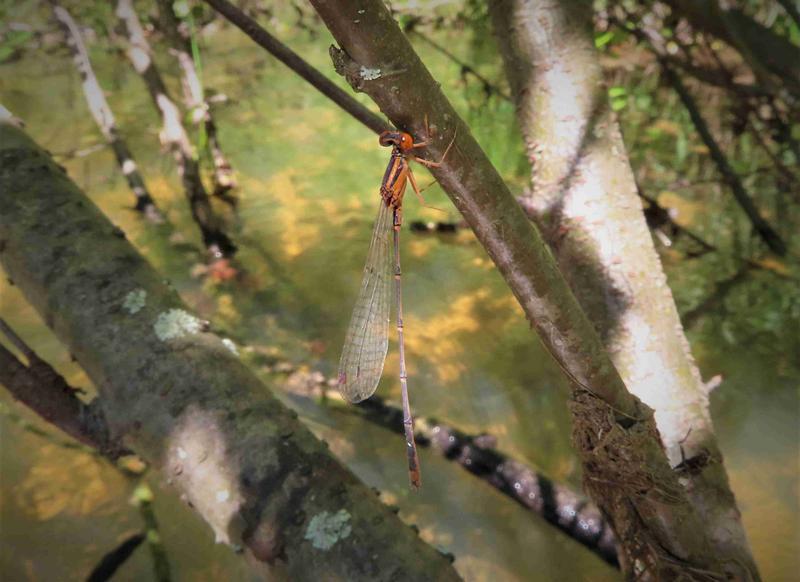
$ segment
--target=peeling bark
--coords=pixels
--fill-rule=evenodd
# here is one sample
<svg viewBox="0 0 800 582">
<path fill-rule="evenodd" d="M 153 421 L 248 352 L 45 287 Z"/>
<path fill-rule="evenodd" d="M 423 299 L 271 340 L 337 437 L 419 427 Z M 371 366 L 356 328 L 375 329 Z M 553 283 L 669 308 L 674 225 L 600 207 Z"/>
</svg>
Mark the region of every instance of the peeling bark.
<svg viewBox="0 0 800 582">
<path fill-rule="evenodd" d="M 179 22 L 173 11 L 173 0 L 157 0 L 162 29 L 182 71 L 182 84 L 185 104 L 195 125 L 204 127 L 205 133 L 213 164 L 214 195 L 225 197 L 226 193 L 236 186 L 234 172 L 219 143 L 217 128 L 208 103 L 205 98 L 202 83 L 192 55 L 188 31 Z"/>
<path fill-rule="evenodd" d="M 553 257 L 539 232 L 527 218 L 487 158 L 381 2 L 374 0 L 311 0 L 341 48 L 331 48 L 334 65 L 355 90 L 366 92 L 397 127 L 429 142 L 424 153 L 430 159 L 439 160 L 453 139 L 453 147 L 442 166 L 431 171 L 469 224 L 508 283 L 540 339 L 571 381 L 575 440 L 589 492 L 614 525 L 620 544 L 623 570 L 632 576 L 642 574 L 669 579 L 679 577 L 722 576 L 722 568 L 711 550 L 705 530 L 667 462 L 650 409 L 628 392 L 596 333 L 560 273 Z M 427 136 L 425 119 L 429 120 L 431 133 Z"/>
<path fill-rule="evenodd" d="M 153 223 L 160 223 L 165 220 L 151 196 L 132 156 L 116 125 L 115 119 L 94 73 L 88 54 L 78 27 L 67 10 L 53 3 L 53 14 L 67 35 L 67 43 L 73 54 L 73 59 L 82 79 L 82 85 L 87 104 L 93 117 L 107 142 L 111 146 L 119 166 L 136 198 L 135 208 Z"/>
<path fill-rule="evenodd" d="M 207 325 L 189 313 L 177 294 L 66 175 L 28 136 L 8 123 L 0 122 L 0 263 L 60 340 L 65 344 L 98 388 L 109 431 L 162 473 L 214 530 L 217 540 L 245 550 L 271 575 L 300 580 L 454 580 L 458 578 L 448 559 L 424 543 L 361 483 L 283 406 L 223 342 L 221 338 L 207 331 Z"/>
<path fill-rule="evenodd" d="M 116 14 L 125 26 L 130 44 L 127 51 L 128 56 L 134 68 L 144 81 L 150 95 L 162 118 L 163 126 L 160 136 L 163 144 L 171 149 L 175 158 L 186 196 L 190 205 L 192 215 L 201 232 L 204 244 L 214 258 L 232 255 L 237 248 L 224 232 L 221 221 L 213 210 L 202 182 L 200 170 L 193 148 L 182 123 L 180 110 L 171 98 L 165 84 L 152 59 L 150 46 L 145 37 L 143 29 L 130 0 L 118 0 Z"/>
<path fill-rule="evenodd" d="M 602 337 L 607 350 L 630 391 L 654 409 L 659 432 L 670 461 L 697 513 L 701 515 L 717 556 L 729 574 L 745 579 L 758 577 L 714 435 L 708 407 L 708 398 L 685 338 L 678 313 L 646 224 L 633 174 L 616 119 L 608 106 L 603 75 L 592 41 L 590 3 L 575 0 L 568 2 L 533 2 L 526 0 L 494 0 L 489 6 L 517 108 L 517 113 L 532 168 L 532 186 L 524 204 L 532 219 L 540 226 L 575 294 Z M 692 471 L 685 470 L 692 459 L 697 460 Z"/>
</svg>

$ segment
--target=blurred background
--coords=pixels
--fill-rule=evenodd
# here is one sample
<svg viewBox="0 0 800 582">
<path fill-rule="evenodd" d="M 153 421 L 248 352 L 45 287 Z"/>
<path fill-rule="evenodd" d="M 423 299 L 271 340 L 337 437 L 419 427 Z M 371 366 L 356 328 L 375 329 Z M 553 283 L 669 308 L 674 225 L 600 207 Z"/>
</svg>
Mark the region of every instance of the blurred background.
<svg viewBox="0 0 800 582">
<path fill-rule="evenodd" d="M 367 130 L 200 2 L 181 6 L 222 145 L 236 176 L 236 208 L 215 197 L 212 202 L 239 248 L 235 276 L 208 267 L 171 158 L 158 143 L 160 120 L 142 81 L 126 60 L 113 7 L 99 2 L 62 2 L 79 24 L 98 79 L 151 192 L 169 224 L 154 226 L 131 209 L 133 197 L 88 109 L 69 49 L 47 3 L 5 1 L 0 4 L 0 103 L 25 122 L 28 134 L 50 151 L 86 193 L 201 316 L 236 343 L 255 369 L 277 387 L 334 377 L 349 315 L 357 294 L 388 153 Z M 728 160 L 768 221 L 790 247 L 784 258 L 766 254 L 720 175 L 680 99 L 664 81 L 651 51 L 630 32 L 612 23 L 613 7 L 596 1 L 596 45 L 606 73 L 611 103 L 618 115 L 664 267 L 703 378 L 723 377 L 710 400 L 716 432 L 756 559 L 765 580 L 792 580 L 800 569 L 800 446 L 800 288 L 798 284 L 798 122 L 776 97 L 743 98 L 737 90 L 686 75 L 686 81 Z M 503 280 L 436 184 L 424 191 L 429 209 L 407 197 L 405 222 L 455 224 L 454 232 L 403 231 L 406 350 L 412 405 L 418 415 L 442 419 L 466 432 L 495 436 L 498 449 L 580 489 L 580 466 L 571 447 L 566 383 L 560 370 L 544 352 Z M 226 547 L 215 545 L 211 531 L 154 475 L 135 467 L 125 472 L 82 449 L 2 393 L 0 397 L 0 577 L 6 580 L 83 580 L 106 552 L 142 527 L 142 482 L 150 488 L 159 534 L 175 580 L 249 580 L 245 564 Z M 620 573 L 537 517 L 440 456 L 421 450 L 425 486 L 416 494 L 407 489 L 402 437 L 289 389 L 278 394 L 347 466 L 413 523 L 426 541 L 455 555 L 457 570 L 469 580 L 612 580 Z M 516 195 L 528 186 L 530 172 L 483 1 L 390 2 L 413 45 Z M 346 91 L 352 92 L 330 66 L 330 35 L 305 2 L 251 0 L 238 5 Z M 94 387 L 19 292 L 4 276 L 0 282 L 0 317 L 70 382 L 93 395 Z M 756 84 L 737 52 L 718 40 L 682 29 L 676 18 L 660 28 L 665 47 L 700 68 L 723 71 L 743 86 Z M 180 95 L 180 71 L 153 19 L 154 6 L 144 1 L 135 3 L 160 69 L 174 95 Z M 798 25 L 778 2 L 741 1 L 743 12 L 796 45 L 800 37 Z M 120 570 L 114 580 L 152 579 L 152 558 L 140 548 Z M 397 356 L 393 333 L 379 395 L 398 400 Z M 203 131 L 188 125 L 191 140 L 202 150 Z M 416 167 L 421 186 L 433 181 L 424 169 Z M 638 14 L 653 8 L 632 2 L 629 9 Z M 354 97 L 377 112 L 365 96 Z"/>
</svg>

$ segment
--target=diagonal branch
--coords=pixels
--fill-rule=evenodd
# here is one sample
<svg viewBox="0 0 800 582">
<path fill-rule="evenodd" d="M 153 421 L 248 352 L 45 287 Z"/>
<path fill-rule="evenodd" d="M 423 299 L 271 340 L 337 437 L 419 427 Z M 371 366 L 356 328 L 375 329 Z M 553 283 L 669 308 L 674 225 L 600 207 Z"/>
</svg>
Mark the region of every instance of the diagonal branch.
<svg viewBox="0 0 800 582">
<path fill-rule="evenodd" d="M 688 112 L 697 131 L 707 148 L 720 173 L 730 188 L 737 202 L 747 216 L 755 230 L 769 248 L 777 254 L 783 256 L 787 253 L 786 245 L 778 234 L 761 215 L 739 177 L 731 166 L 712 134 L 701 113 L 694 99 L 679 76 L 667 61 L 659 57 L 660 64 L 667 80 L 675 90 Z"/>
<path fill-rule="evenodd" d="M 8 340 L 27 360 L 27 366 L 0 343 L 0 381 L 14 398 L 38 414 L 41 418 L 57 427 L 81 443 L 98 450 L 101 454 L 113 460 L 128 452 L 121 446 L 119 441 L 111 438 L 104 416 L 96 403 L 86 404 L 77 397 L 78 390 L 72 387 L 46 362 L 24 343 L 4 320 L 0 318 L 0 331 Z"/>
<path fill-rule="evenodd" d="M 199 165 L 193 148 L 182 123 L 180 111 L 170 95 L 164 82 L 153 61 L 151 50 L 131 0 L 118 0 L 116 15 L 125 26 L 130 44 L 127 51 L 128 56 L 134 68 L 144 81 L 153 102 L 161 116 L 163 125 L 161 135 L 162 142 L 172 150 L 193 217 L 201 232 L 204 244 L 214 258 L 232 255 L 237 248 L 224 231 L 222 222 L 212 209 L 207 193 L 203 184 Z"/>
<path fill-rule="evenodd" d="M 381 1 L 311 0 L 341 48 L 330 49 L 337 71 L 345 76 L 354 89 L 366 92 L 397 127 L 429 141 L 426 153 L 430 159 L 440 159 L 453 139 L 453 148 L 441 167 L 431 170 L 497 266 L 543 343 L 571 381 L 574 424 L 573 438 L 584 466 L 585 482 L 604 513 L 610 518 L 620 541 L 622 569 L 631 573 L 640 564 L 654 577 L 670 578 L 701 570 L 720 573 L 722 568 L 709 548 L 708 536 L 667 463 L 650 410 L 628 392 L 591 324 L 568 287 L 539 231 L 531 224 L 501 178 L 394 21 Z"/>
<path fill-rule="evenodd" d="M 204 128 L 207 146 L 210 150 L 213 165 L 214 195 L 222 197 L 227 200 L 235 200 L 225 194 L 235 187 L 236 183 L 233 170 L 220 145 L 217 128 L 209 104 L 205 97 L 199 70 L 192 55 L 191 40 L 184 24 L 179 23 L 171 0 L 158 0 L 158 5 L 161 27 L 174 55 L 177 59 L 182 72 L 182 83 L 185 103 L 194 124 Z"/>
<path fill-rule="evenodd" d="M 151 222 L 158 223 L 163 222 L 164 218 L 151 196 L 132 156 L 116 125 L 116 121 L 95 75 L 81 34 L 75 22 L 67 10 L 53 3 L 53 14 L 66 33 L 69 47 L 72 51 L 75 64 L 81 76 L 85 97 L 91 113 L 104 137 L 114 152 L 118 164 L 136 198 L 135 209 L 145 215 Z"/>
<path fill-rule="evenodd" d="M 340 88 L 244 13 L 226 0 L 205 0 L 206 2 L 260 46 L 266 50 L 350 114 L 356 119 L 376 133 L 392 129 L 382 118 L 369 110 Z"/>
</svg>

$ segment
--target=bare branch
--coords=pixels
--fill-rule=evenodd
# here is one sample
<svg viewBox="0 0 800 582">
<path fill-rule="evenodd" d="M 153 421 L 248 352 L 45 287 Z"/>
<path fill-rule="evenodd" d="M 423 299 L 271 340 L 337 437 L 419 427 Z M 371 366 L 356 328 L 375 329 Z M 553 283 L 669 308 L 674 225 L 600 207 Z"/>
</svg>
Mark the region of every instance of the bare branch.
<svg viewBox="0 0 800 582">
<path fill-rule="evenodd" d="M 157 207 L 148 190 L 129 149 L 118 129 L 112 112 L 92 68 L 90 59 L 78 27 L 66 9 L 52 2 L 54 16 L 64 30 L 77 68 L 82 78 L 85 97 L 91 113 L 108 144 L 112 147 L 118 164 L 136 198 L 135 208 L 153 222 L 160 223 L 164 221 L 164 217 Z"/>
<path fill-rule="evenodd" d="M 143 79 L 154 104 L 161 115 L 163 124 L 161 135 L 162 142 L 170 148 L 174 155 L 194 220 L 201 232 L 204 244 L 214 258 L 232 255 L 237 248 L 225 233 L 220 218 L 214 213 L 201 178 L 200 168 L 193 148 L 183 125 L 179 108 L 170 96 L 165 84 L 152 59 L 152 53 L 137 15 L 130 0 L 118 0 L 116 14 L 125 26 L 130 44 L 127 53 L 135 69 Z"/>
</svg>

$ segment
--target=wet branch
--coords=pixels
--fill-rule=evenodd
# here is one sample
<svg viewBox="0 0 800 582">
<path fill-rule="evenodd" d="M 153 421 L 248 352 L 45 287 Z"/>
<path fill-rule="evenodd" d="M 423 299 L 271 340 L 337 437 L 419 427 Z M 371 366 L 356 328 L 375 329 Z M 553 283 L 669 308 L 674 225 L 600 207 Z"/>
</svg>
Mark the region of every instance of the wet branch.
<svg viewBox="0 0 800 582">
<path fill-rule="evenodd" d="M 243 12 L 226 0 L 204 0 L 212 7 L 259 45 L 329 98 L 363 124 L 376 133 L 392 129 L 383 119 L 362 105 L 267 31 Z"/>
<path fill-rule="evenodd" d="M 59 5 L 52 3 L 53 12 L 56 19 L 65 31 L 68 45 L 72 51 L 75 64 L 82 78 L 82 84 L 88 107 L 101 132 L 114 153 L 118 164 L 136 198 L 135 208 L 151 221 L 157 223 L 163 222 L 164 218 L 151 196 L 132 156 L 116 125 L 115 119 L 94 73 L 89 56 L 78 27 L 68 11 Z"/>
<path fill-rule="evenodd" d="M 173 10 L 173 2 L 169 0 L 158 0 L 158 8 L 162 30 L 182 71 L 182 84 L 185 104 L 195 125 L 203 127 L 213 163 L 214 195 L 223 196 L 237 185 L 233 170 L 219 143 L 217 128 L 208 103 L 205 97 L 201 79 L 192 55 L 190 32 L 184 23 L 180 23 Z"/>
<path fill-rule="evenodd" d="M 160 135 L 162 142 L 171 149 L 175 158 L 186 196 L 190 205 L 192 215 L 201 232 L 204 244 L 213 257 L 228 256 L 233 254 L 237 248 L 225 233 L 220 219 L 213 211 L 205 188 L 203 184 L 199 165 L 195 153 L 182 122 L 180 110 L 170 96 L 165 84 L 152 59 L 152 53 L 131 0 L 118 0 L 116 14 L 125 26 L 130 44 L 127 51 L 128 56 L 135 69 L 143 79 L 154 104 L 162 117 L 163 127 Z"/>
</svg>

